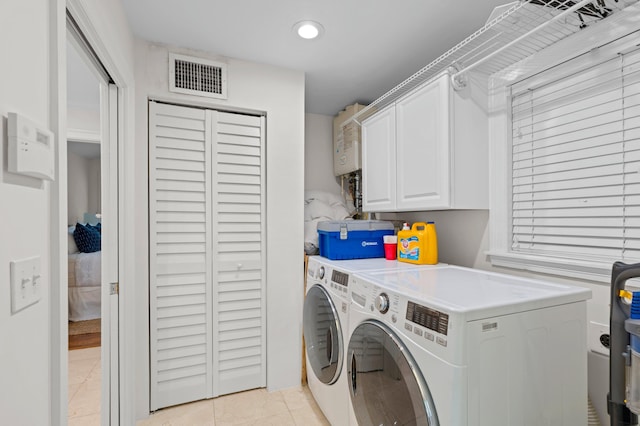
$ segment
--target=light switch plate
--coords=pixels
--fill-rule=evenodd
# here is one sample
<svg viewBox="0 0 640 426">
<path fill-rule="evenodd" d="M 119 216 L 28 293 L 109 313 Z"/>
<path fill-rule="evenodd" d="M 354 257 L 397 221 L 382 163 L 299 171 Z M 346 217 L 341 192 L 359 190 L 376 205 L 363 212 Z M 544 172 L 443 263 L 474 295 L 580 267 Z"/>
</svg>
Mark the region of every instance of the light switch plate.
<svg viewBox="0 0 640 426">
<path fill-rule="evenodd" d="M 42 279 L 40 271 L 40 256 L 10 262 L 11 301 L 12 313 L 15 313 L 39 301 L 42 293 Z"/>
</svg>

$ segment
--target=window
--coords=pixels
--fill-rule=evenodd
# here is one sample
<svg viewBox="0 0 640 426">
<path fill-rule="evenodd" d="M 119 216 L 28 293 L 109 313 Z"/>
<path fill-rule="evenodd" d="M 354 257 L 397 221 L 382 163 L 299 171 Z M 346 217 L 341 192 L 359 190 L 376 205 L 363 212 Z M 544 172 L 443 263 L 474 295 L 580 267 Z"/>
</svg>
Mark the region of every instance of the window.
<svg viewBox="0 0 640 426">
<path fill-rule="evenodd" d="M 558 78 L 570 64 L 564 64 L 546 71 L 531 81 L 527 79 L 511 87 L 512 193 L 511 250 L 515 252 L 600 261 L 631 261 L 640 259 L 640 50 L 636 50 Z"/>
<path fill-rule="evenodd" d="M 640 262 L 640 50 L 637 45 L 638 22 L 610 27 L 620 30 L 615 34 L 606 27 L 588 29 L 492 76 L 489 87 L 491 159 L 491 207 L 488 257 L 492 265 L 602 282 L 610 282 L 611 266 L 614 261 Z M 567 58 L 567 52 L 576 52 L 573 58 Z"/>
</svg>

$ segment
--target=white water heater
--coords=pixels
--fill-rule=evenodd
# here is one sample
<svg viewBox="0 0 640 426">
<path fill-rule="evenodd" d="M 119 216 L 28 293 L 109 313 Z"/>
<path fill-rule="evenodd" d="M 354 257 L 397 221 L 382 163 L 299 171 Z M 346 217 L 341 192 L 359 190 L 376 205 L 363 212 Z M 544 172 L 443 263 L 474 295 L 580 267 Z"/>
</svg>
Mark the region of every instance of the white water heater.
<svg viewBox="0 0 640 426">
<path fill-rule="evenodd" d="M 344 125 L 345 121 L 364 108 L 366 107 L 357 103 L 352 105 L 348 106 L 335 117 L 333 123 L 334 130 L 333 139 L 334 175 L 339 176 L 362 169 L 361 146 L 361 132 L 360 125 L 353 121 Z"/>
</svg>

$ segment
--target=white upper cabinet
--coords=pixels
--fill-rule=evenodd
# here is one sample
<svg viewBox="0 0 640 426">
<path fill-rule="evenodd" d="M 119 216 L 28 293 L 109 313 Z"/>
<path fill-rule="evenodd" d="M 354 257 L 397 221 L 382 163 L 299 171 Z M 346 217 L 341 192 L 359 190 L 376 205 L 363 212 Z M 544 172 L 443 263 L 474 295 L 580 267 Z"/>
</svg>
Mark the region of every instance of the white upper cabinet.
<svg viewBox="0 0 640 426">
<path fill-rule="evenodd" d="M 396 131 L 397 179 L 396 206 L 397 210 L 413 210 L 428 207 L 449 206 L 450 168 L 449 153 L 450 139 L 448 118 L 450 102 L 449 80 L 446 75 L 433 82 L 422 87 L 396 103 L 396 116 L 397 124 Z"/>
<path fill-rule="evenodd" d="M 488 180 L 487 121 L 485 95 L 472 85 L 459 92 L 452 91 L 449 77 L 446 73 L 420 87 L 364 121 L 362 125 L 363 149 L 363 210 L 368 211 L 408 211 L 454 209 L 488 209 Z"/>
<path fill-rule="evenodd" d="M 362 139 L 368 143 L 362 145 L 362 153 L 364 162 L 362 171 L 363 177 L 363 204 L 366 211 L 393 211 L 396 206 L 396 156 L 395 143 L 390 142 L 395 140 L 396 126 L 395 106 L 391 105 L 373 116 L 362 125 Z"/>
</svg>

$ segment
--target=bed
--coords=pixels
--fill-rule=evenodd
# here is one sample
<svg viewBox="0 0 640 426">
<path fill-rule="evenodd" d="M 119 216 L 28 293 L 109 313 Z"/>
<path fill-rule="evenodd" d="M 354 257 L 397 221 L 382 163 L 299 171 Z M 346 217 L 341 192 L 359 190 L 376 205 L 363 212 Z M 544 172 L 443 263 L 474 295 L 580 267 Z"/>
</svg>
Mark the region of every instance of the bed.
<svg viewBox="0 0 640 426">
<path fill-rule="evenodd" d="M 76 226 L 69 228 L 70 232 L 68 262 L 68 319 L 71 321 L 81 321 L 100 318 L 101 314 L 101 251 L 84 252 L 78 249 L 76 242 L 77 238 L 74 239 L 72 228 Z"/>
</svg>

